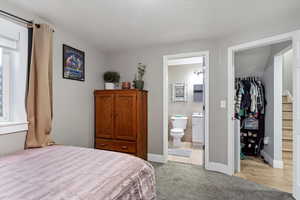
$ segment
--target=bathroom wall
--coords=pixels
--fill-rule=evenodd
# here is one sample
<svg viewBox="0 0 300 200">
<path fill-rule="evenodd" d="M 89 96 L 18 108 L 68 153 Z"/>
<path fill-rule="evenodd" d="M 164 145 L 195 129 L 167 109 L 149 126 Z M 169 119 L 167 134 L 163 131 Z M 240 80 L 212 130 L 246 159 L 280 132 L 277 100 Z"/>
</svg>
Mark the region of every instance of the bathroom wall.
<svg viewBox="0 0 300 200">
<path fill-rule="evenodd" d="M 168 67 L 169 95 L 169 108 L 168 113 L 170 118 L 173 115 L 179 114 L 186 115 L 188 119 L 187 129 L 185 130 L 185 134 L 182 141 L 192 142 L 192 112 L 203 112 L 203 103 L 193 101 L 193 88 L 194 84 L 199 84 L 203 83 L 203 76 L 194 74 L 195 71 L 199 71 L 201 68 L 200 64 L 191 64 L 189 65 L 182 65 L 170 66 Z M 188 90 L 188 98 L 187 102 L 172 102 L 172 83 L 186 83 Z M 169 129 L 172 128 L 171 123 L 169 125 Z"/>
</svg>

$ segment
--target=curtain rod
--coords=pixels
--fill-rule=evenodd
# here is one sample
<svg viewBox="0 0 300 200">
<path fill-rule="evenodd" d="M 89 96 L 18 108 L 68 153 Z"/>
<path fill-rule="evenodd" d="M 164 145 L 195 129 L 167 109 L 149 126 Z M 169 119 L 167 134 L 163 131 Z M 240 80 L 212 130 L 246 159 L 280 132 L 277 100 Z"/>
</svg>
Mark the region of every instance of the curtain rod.
<svg viewBox="0 0 300 200">
<path fill-rule="evenodd" d="M 33 23 L 34 25 L 33 20 L 27 20 L 18 16 L 15 15 L 2 10 L 0 10 L 0 15 L 2 14 L 4 16 L 8 17 L 13 20 L 17 21 L 17 22 L 26 24 L 28 26 L 29 24 L 29 27 L 32 27 Z M 35 24 L 37 28 L 40 28 L 40 24 Z M 53 32 L 55 32 L 54 29 Z"/>
<path fill-rule="evenodd" d="M 0 14 L 1 14 L 8 17 L 13 19 L 19 22 L 21 22 L 31 25 L 33 24 L 33 21 L 30 21 L 25 19 L 12 14 L 2 10 L 0 10 Z"/>
</svg>

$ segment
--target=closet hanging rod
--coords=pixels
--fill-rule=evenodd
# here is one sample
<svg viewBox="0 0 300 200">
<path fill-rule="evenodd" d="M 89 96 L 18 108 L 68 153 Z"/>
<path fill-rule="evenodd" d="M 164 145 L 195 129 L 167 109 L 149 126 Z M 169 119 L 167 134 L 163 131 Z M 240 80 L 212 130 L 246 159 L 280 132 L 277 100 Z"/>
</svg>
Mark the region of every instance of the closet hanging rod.
<svg viewBox="0 0 300 200">
<path fill-rule="evenodd" d="M 0 10 L 0 15 L 10 18 L 12 20 L 17 22 L 18 23 L 22 23 L 26 25 L 28 26 L 26 27 L 32 27 L 34 23 L 33 24 L 33 20 L 27 20 L 23 18 L 10 13 L 2 10 Z M 38 29 L 40 26 L 40 24 L 35 24 L 35 25 Z M 54 33 L 54 30 L 53 31 Z"/>
</svg>

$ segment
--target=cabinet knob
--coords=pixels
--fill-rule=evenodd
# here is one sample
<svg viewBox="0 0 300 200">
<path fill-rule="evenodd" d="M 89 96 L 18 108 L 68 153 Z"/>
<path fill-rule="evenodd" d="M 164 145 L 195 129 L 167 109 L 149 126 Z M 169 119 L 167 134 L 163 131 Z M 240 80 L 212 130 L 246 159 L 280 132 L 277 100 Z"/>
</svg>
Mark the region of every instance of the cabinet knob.
<svg viewBox="0 0 300 200">
<path fill-rule="evenodd" d="M 129 147 L 125 146 L 120 147 L 123 149 L 127 149 Z"/>
</svg>

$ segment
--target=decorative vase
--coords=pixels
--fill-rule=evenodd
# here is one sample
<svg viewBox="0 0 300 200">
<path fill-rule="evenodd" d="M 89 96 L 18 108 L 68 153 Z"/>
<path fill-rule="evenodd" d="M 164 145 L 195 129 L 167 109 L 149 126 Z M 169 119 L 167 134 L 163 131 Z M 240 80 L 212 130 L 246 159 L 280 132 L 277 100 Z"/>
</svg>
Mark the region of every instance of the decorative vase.
<svg viewBox="0 0 300 200">
<path fill-rule="evenodd" d="M 134 83 L 135 88 L 141 90 L 143 90 L 144 86 L 144 81 L 142 80 L 135 80 Z"/>
<path fill-rule="evenodd" d="M 113 83 L 106 82 L 104 85 L 106 90 L 110 90 L 115 89 L 115 84 Z"/>
<path fill-rule="evenodd" d="M 130 89 L 131 87 L 131 83 L 129 82 L 122 82 L 122 89 Z"/>
</svg>

